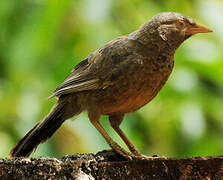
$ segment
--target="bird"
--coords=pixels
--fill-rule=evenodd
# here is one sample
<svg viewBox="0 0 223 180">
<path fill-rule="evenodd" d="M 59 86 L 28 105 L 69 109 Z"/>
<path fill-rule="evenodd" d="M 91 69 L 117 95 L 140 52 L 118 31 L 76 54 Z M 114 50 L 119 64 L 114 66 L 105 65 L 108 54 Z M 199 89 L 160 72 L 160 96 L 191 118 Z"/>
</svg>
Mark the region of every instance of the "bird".
<svg viewBox="0 0 223 180">
<path fill-rule="evenodd" d="M 39 122 L 20 140 L 16 144 L 9 153 L 11 157 L 28 157 L 39 144 L 44 142 L 52 136 L 55 132 L 66 120 L 78 115 L 83 111 L 87 111 L 90 122 L 104 138 L 113 151 L 128 159 L 141 159 L 145 158 L 125 134 L 120 127 L 125 114 L 132 113 L 148 103 L 155 97 L 164 85 L 169 77 L 174 66 L 174 55 L 179 46 L 187 39 L 195 34 L 212 32 L 212 30 L 202 25 L 197 23 L 187 16 L 176 12 L 163 12 L 156 15 L 139 27 L 139 29 L 127 35 L 119 37 L 107 43 L 95 51 L 76 65 L 70 74 L 65 79 L 61 85 L 60 84 L 49 98 L 57 97 L 58 101 L 52 108 L 48 115 Z M 127 146 L 129 150 L 128 152 L 112 139 L 100 123 L 100 119 L 101 115 L 107 115 L 111 126 L 121 138 Z"/>
</svg>

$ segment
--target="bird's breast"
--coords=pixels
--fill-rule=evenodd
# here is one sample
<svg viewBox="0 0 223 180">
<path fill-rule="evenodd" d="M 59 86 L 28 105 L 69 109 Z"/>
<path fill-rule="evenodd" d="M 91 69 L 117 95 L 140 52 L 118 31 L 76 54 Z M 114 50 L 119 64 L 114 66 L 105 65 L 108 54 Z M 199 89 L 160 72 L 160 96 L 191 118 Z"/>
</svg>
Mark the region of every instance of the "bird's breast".
<svg viewBox="0 0 223 180">
<path fill-rule="evenodd" d="M 173 66 L 173 61 L 165 62 L 165 59 L 160 58 L 160 61 L 164 62 L 158 62 L 156 61 L 146 65 L 144 64 L 142 68 L 135 71 L 131 73 L 125 73 L 125 75 L 122 75 L 120 79 L 110 86 L 98 92 L 98 104 L 101 108 L 102 114 L 122 114 L 132 112 L 138 109 L 153 99 L 157 94 L 163 86 L 167 80 L 172 70 Z"/>
</svg>

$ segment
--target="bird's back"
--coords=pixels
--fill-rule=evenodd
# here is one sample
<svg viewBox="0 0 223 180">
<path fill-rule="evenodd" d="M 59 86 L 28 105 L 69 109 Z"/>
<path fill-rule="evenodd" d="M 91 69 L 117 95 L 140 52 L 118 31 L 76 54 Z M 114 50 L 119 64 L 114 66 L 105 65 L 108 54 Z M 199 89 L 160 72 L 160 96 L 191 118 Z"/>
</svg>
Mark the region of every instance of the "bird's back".
<svg viewBox="0 0 223 180">
<path fill-rule="evenodd" d="M 101 114 L 123 114 L 135 111 L 153 99 L 163 86 L 168 78 L 172 70 L 174 62 L 173 58 L 173 54 L 164 55 L 156 49 L 155 51 L 156 46 L 148 48 L 136 40 L 133 40 L 127 37 L 125 37 L 116 40 L 113 45 L 113 49 L 101 49 L 102 59 L 101 67 L 97 64 L 98 68 L 106 69 L 98 78 L 100 79 L 99 84 L 100 82 L 102 88 L 92 91 L 88 91 L 88 95 L 87 102 L 90 102 L 96 106 L 101 108 L 100 109 Z"/>
</svg>

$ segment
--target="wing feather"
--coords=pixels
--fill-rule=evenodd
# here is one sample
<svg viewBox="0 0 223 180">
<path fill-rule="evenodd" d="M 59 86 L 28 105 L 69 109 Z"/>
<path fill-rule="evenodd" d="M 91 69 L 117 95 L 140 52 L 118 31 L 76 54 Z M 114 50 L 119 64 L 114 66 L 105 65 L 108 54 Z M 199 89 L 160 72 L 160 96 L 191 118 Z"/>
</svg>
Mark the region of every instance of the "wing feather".
<svg viewBox="0 0 223 180">
<path fill-rule="evenodd" d="M 126 44 L 130 41 L 126 36 L 111 41 L 102 47 L 97 50 L 87 58 L 83 60 L 78 64 L 76 66 L 68 77 L 64 81 L 54 92 L 50 97 L 59 96 L 64 94 L 68 94 L 82 91 L 98 89 L 103 89 L 114 84 L 115 79 L 114 76 L 121 76 L 122 72 L 126 65 L 131 64 L 131 62 L 126 62 L 131 60 L 131 58 L 127 58 L 129 55 L 130 57 L 133 52 L 131 47 L 126 48 Z"/>
<path fill-rule="evenodd" d="M 77 92 L 88 90 L 97 89 L 98 87 L 98 79 L 93 79 L 91 80 L 90 80 L 79 83 L 72 84 L 68 86 L 60 88 L 53 93 L 50 97 L 50 98 L 55 96 L 59 96 L 63 94 L 68 94 L 72 93 Z"/>
<path fill-rule="evenodd" d="M 63 83 L 59 86 L 57 88 L 54 92 L 50 97 L 59 96 L 63 94 L 67 94 L 76 92 L 94 89 L 97 89 L 98 87 L 98 83 L 99 79 L 93 76 L 87 69 L 90 66 L 89 59 L 92 57 L 90 56 L 78 63 L 72 71 L 70 75 L 65 79 Z"/>
</svg>

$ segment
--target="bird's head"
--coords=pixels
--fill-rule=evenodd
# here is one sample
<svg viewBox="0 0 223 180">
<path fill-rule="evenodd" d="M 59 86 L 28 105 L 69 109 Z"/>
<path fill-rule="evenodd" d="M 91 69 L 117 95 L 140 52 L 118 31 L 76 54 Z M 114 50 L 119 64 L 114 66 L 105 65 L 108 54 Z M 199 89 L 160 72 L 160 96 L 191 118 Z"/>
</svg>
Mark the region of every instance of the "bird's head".
<svg viewBox="0 0 223 180">
<path fill-rule="evenodd" d="M 204 33 L 213 32 L 210 29 L 202 25 L 196 23 L 191 19 L 190 18 L 179 13 L 169 12 L 165 13 L 161 13 L 157 15 L 152 18 L 152 22 L 156 22 L 156 24 L 157 24 L 160 37 L 165 41 L 166 41 L 169 39 L 178 39 L 178 38 L 182 39 L 186 39 L 191 36 L 198 33 Z"/>
<path fill-rule="evenodd" d="M 151 39 L 156 41 L 165 42 L 176 49 L 185 40 L 191 36 L 198 33 L 204 33 L 213 32 L 210 29 L 202 25 L 198 24 L 188 17 L 179 13 L 171 12 L 166 12 L 155 15 L 150 21 L 149 21 L 143 25 L 140 29 L 140 30 L 145 38 L 146 36 Z"/>
</svg>

